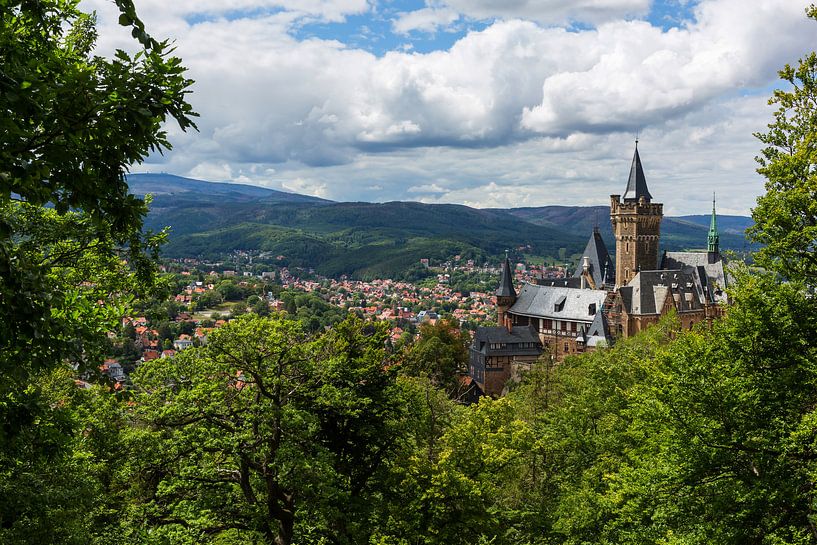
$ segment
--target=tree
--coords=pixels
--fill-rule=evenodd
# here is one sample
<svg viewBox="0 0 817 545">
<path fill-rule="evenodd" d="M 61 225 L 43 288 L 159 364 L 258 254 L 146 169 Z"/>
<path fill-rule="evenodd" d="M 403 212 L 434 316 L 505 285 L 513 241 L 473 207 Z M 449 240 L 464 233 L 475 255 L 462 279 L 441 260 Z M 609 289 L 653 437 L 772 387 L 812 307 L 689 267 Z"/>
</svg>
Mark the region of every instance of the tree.
<svg viewBox="0 0 817 545">
<path fill-rule="evenodd" d="M 90 315 L 104 284 L 113 282 L 112 274 L 127 272 L 129 280 L 138 280 L 143 288 L 151 285 L 154 267 L 151 259 L 161 239 L 141 231 L 146 202 L 128 193 L 125 174 L 129 165 L 142 161 L 150 151 L 170 149 L 162 124 L 172 118 L 184 129 L 192 127 L 194 114 L 185 99 L 190 84 L 178 59 L 171 56 L 168 44 L 147 36 L 130 0 L 116 0 L 121 12 L 120 23 L 130 27 L 143 49 L 132 57 L 119 50 L 113 60 L 91 55 L 96 37 L 93 17 L 77 10 L 77 0 L 5 0 L 0 11 L 0 110 L 6 113 L 0 118 L 0 284 L 0 376 L 25 374 L 26 369 L 54 365 L 66 359 L 81 363 L 94 353 L 85 346 L 94 340 L 79 330 L 98 335 L 97 321 Z M 75 315 L 76 308 L 85 309 L 81 318 Z"/>
<path fill-rule="evenodd" d="M 163 535 L 185 535 L 190 541 L 200 543 L 237 532 L 247 541 L 284 544 L 332 535 L 337 543 L 351 542 L 372 530 L 364 523 L 376 500 L 369 487 L 393 447 L 397 430 L 392 426 L 400 412 L 394 376 L 385 369 L 385 329 L 350 318 L 322 336 L 310 337 L 296 321 L 246 315 L 213 332 L 206 347 L 188 349 L 169 361 L 145 363 L 133 381 L 144 392 L 137 397 L 136 429 L 148 429 L 152 432 L 138 434 L 133 453 L 138 461 L 131 478 L 141 483 L 149 498 L 137 526 L 143 524 Z"/>
<path fill-rule="evenodd" d="M 754 134 L 765 146 L 757 160 L 760 165 L 758 172 L 766 178 L 766 194 L 760 197 L 752 214 L 755 224 L 749 231 L 753 240 L 764 245 L 754 256 L 758 263 L 791 279 L 806 279 L 813 286 L 817 280 L 817 53 L 811 52 L 794 67 L 787 64 L 779 73 L 780 78 L 790 84 L 789 90 L 775 90 L 769 104 L 778 106 L 768 132 Z M 817 20 L 817 7 L 812 6 L 806 10 L 809 17 Z"/>
<path fill-rule="evenodd" d="M 677 544 L 816 543 L 813 475 L 817 469 L 815 418 L 817 370 L 817 351 L 810 340 L 817 334 L 817 316 L 812 299 L 800 284 L 779 281 L 773 274 L 755 275 L 737 269 L 729 313 L 709 326 L 679 333 L 673 317 L 611 348 L 568 359 L 557 367 L 536 370 L 524 377 L 523 384 L 508 396 L 515 406 L 514 418 L 530 424 L 536 441 L 526 447 L 526 462 L 514 472 L 525 476 L 515 484 L 520 501 L 495 503 L 488 512 L 500 516 L 501 525 L 544 543 L 672 543 Z"/>
<path fill-rule="evenodd" d="M 467 369 L 468 359 L 467 336 L 462 333 L 456 321 L 452 320 L 440 320 L 434 324 L 426 323 L 420 325 L 420 335 L 418 340 L 405 351 L 401 363 L 401 372 L 413 376 L 424 376 L 429 378 L 435 386 L 445 390 L 449 396 L 455 398 L 458 393 L 459 385 L 458 376 Z"/>
<path fill-rule="evenodd" d="M 224 300 L 220 292 L 213 290 L 209 290 L 198 295 L 195 300 L 199 308 L 204 308 L 202 309 L 210 308 L 223 304 Z"/>
<path fill-rule="evenodd" d="M 220 294 L 224 301 L 242 301 L 246 296 L 246 290 L 238 285 L 232 280 L 224 280 L 216 286 L 215 291 Z"/>
<path fill-rule="evenodd" d="M 134 293 L 143 292 L 154 285 L 154 254 L 163 236 L 140 231 L 147 203 L 128 193 L 125 175 L 129 166 L 143 160 L 149 152 L 170 149 L 162 124 L 173 119 L 184 129 L 193 127 L 193 113 L 185 98 L 191 83 L 166 43 L 152 40 L 137 17 L 131 0 L 115 0 L 121 11 L 120 23 L 131 28 L 142 49 L 133 57 L 121 51 L 111 60 L 92 55 L 96 34 L 93 16 L 79 12 L 76 0 L 0 0 L 0 159 L 0 489 L 9 503 L 2 505 L 2 542 L 20 540 L 60 542 L 90 542 L 80 529 L 89 521 L 76 506 L 88 506 L 95 483 L 74 478 L 86 471 L 88 452 L 76 451 L 78 428 L 64 405 L 71 397 L 55 399 L 45 391 L 47 378 L 70 363 L 82 369 L 95 369 L 107 344 L 104 333 L 116 329 Z M 36 533 L 51 526 L 54 535 Z M 73 518 L 73 531 L 62 523 Z"/>
</svg>

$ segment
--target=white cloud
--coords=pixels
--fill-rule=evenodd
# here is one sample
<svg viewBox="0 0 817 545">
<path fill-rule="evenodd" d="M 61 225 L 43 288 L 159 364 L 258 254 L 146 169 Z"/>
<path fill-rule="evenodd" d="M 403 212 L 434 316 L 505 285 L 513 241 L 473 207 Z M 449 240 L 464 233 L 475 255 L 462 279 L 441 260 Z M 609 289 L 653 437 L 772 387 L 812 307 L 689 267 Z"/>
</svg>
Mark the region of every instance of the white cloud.
<svg viewBox="0 0 817 545">
<path fill-rule="evenodd" d="M 722 93 L 742 87 L 768 83 L 782 59 L 790 58 L 816 36 L 813 23 L 806 21 L 801 8 L 790 2 L 763 1 L 754 3 L 752 10 L 743 12 L 739 20 L 734 16 L 746 5 L 740 0 L 702 2 L 696 9 L 697 22 L 686 29 L 673 29 L 666 33 L 644 22 L 616 22 L 603 25 L 594 33 L 584 33 L 577 37 L 577 47 L 590 53 L 590 62 L 572 70 L 553 73 L 544 79 L 541 103 L 524 111 L 521 125 L 536 132 L 561 134 L 579 128 L 602 131 L 612 127 L 633 129 L 661 121 L 698 107 Z"/>
<path fill-rule="evenodd" d="M 172 0 L 140 0 L 137 4 L 137 12 L 141 17 L 154 23 L 163 18 L 184 18 L 208 16 L 217 18 L 226 16 L 237 17 L 251 17 L 255 15 L 274 12 L 281 10 L 294 13 L 300 16 L 314 16 L 326 21 L 341 21 L 348 15 L 363 13 L 372 9 L 366 0 Z M 113 3 L 105 0 L 82 0 L 81 9 L 115 10 Z"/>
<path fill-rule="evenodd" d="M 502 19 L 523 18 L 547 24 L 563 24 L 573 21 L 597 23 L 626 17 L 644 15 L 648 12 L 652 0 L 445 0 L 445 5 L 468 17 L 476 19 L 489 19 L 498 18 Z"/>
<path fill-rule="evenodd" d="M 426 53 L 393 50 L 379 57 L 334 40 L 296 39 L 291 30 L 305 17 L 333 20 L 370 9 L 364 0 L 299 2 L 248 0 L 225 2 L 144 0 L 138 8 L 152 34 L 176 38 L 177 52 L 196 81 L 191 101 L 201 114 L 199 134 L 170 134 L 176 148 L 164 157 L 152 157 L 150 163 L 179 174 L 225 179 L 222 174 L 334 199 L 367 199 L 366 188 L 380 186 L 377 199 L 410 198 L 408 188 L 438 185 L 424 198 L 486 206 L 510 204 L 602 204 L 622 178 L 620 163 L 629 164 L 631 133 L 644 128 L 645 162 L 672 167 L 656 172 L 658 190 L 664 179 L 685 184 L 704 195 L 708 184 L 739 187 L 741 193 L 723 197 L 724 208 L 746 211 L 759 188 L 751 160 L 757 148 L 750 131 L 764 128 L 758 119 L 769 119 L 761 98 L 738 98 L 739 90 L 771 85 L 777 68 L 803 54 L 817 40 L 817 25 L 805 19 L 801 4 L 787 0 L 756 0 L 749 9 L 740 0 L 704 0 L 695 7 L 695 21 L 667 32 L 639 20 L 610 20 L 591 30 L 569 31 L 520 20 L 500 21 L 463 37 L 447 50 Z M 524 17 L 544 22 L 546 12 L 573 19 L 567 12 L 578 7 L 616 17 L 646 9 L 646 0 L 509 2 L 470 1 L 469 17 Z M 100 9 L 101 51 L 131 42 L 117 26 L 110 2 L 87 0 L 82 4 Z M 226 18 L 236 10 L 255 15 Z M 446 4 L 463 13 L 454 0 Z"/>
<path fill-rule="evenodd" d="M 210 181 L 225 181 L 233 179 L 233 174 L 231 166 L 225 162 L 218 163 L 202 162 L 194 166 L 190 171 L 190 176 L 199 179 Z"/>
<path fill-rule="evenodd" d="M 426 184 L 417 186 L 413 186 L 407 189 L 407 193 L 424 193 L 422 194 L 436 193 L 441 194 L 448 193 L 447 191 L 435 183 L 433 184 Z"/>
<path fill-rule="evenodd" d="M 327 198 L 330 193 L 327 185 L 325 182 L 318 180 L 297 177 L 283 182 L 281 185 L 282 189 L 295 193 L 323 198 Z M 348 199 L 339 199 L 343 201 Z"/>
<path fill-rule="evenodd" d="M 405 35 L 412 31 L 420 31 L 433 33 L 440 29 L 444 30 L 448 28 L 457 21 L 460 17 L 459 13 L 453 9 L 445 8 L 440 8 L 429 7 L 409 12 L 401 12 L 393 22 L 392 26 L 395 33 Z"/>
</svg>

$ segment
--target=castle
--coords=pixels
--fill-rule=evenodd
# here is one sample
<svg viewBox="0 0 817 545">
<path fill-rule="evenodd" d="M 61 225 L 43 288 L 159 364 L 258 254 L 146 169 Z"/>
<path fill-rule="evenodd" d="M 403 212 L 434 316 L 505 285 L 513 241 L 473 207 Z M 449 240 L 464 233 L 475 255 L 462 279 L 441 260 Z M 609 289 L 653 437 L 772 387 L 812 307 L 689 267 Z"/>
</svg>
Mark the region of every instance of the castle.
<svg viewBox="0 0 817 545">
<path fill-rule="evenodd" d="M 502 395 L 508 380 L 522 368 L 529 366 L 545 354 L 557 362 L 571 354 L 577 354 L 612 344 L 619 338 L 632 336 L 654 323 L 671 311 L 675 311 L 682 328 L 692 328 L 696 323 L 714 319 L 722 314 L 727 278 L 719 248 L 714 199 L 706 252 L 664 252 L 659 258 L 660 226 L 663 215 L 663 204 L 654 202 L 648 189 L 636 141 L 636 147 L 624 195 L 611 195 L 611 221 L 615 238 L 615 263 L 611 258 L 597 228 L 593 230 L 575 274 L 568 279 L 543 279 L 534 284 L 526 283 L 516 292 L 509 259 L 505 258 L 496 295 L 497 327 L 478 327 L 470 350 L 469 375 L 484 394 L 494 396 Z"/>
</svg>

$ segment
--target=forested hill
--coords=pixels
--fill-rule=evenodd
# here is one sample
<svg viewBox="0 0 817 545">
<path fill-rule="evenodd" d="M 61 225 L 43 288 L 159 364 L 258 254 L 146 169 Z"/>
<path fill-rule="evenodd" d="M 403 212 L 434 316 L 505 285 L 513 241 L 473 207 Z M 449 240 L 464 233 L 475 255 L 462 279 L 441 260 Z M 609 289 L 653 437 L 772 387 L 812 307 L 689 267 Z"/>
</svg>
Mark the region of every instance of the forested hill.
<svg viewBox="0 0 817 545">
<path fill-rule="evenodd" d="M 217 202 L 225 199 L 231 201 L 247 201 L 262 200 L 266 202 L 306 202 L 315 203 L 322 202 L 326 203 L 331 202 L 317 197 L 308 196 L 238 183 L 208 182 L 162 173 L 140 173 L 128 175 L 127 179 L 132 193 L 141 196 L 151 194 L 155 197 L 170 197 L 174 199 L 195 202 Z"/>
<path fill-rule="evenodd" d="M 581 252 L 597 219 L 610 249 L 614 246 L 606 207 L 552 207 L 508 209 L 476 209 L 460 205 L 437 205 L 412 202 L 367 203 L 361 202 L 337 202 L 247 185 L 205 182 L 167 175 L 133 175 L 128 179 L 135 194 L 151 193 L 154 197 L 146 224 L 149 229 L 171 226 L 170 240 L 163 251 L 165 256 L 214 258 L 234 250 L 256 250 L 284 256 L 286 265 L 313 267 L 320 273 L 330 276 L 345 274 L 360 277 L 384 276 L 397 277 L 418 264 L 420 259 L 444 260 L 454 255 L 481 260 L 499 256 L 507 249 L 524 255 L 563 261 Z M 672 250 L 704 247 L 708 226 L 682 218 L 665 218 L 662 228 L 664 248 Z M 722 249 L 745 249 L 743 235 L 724 231 L 721 236 Z"/>
<path fill-rule="evenodd" d="M 576 206 L 547 206 L 543 207 L 530 207 L 499 210 L 536 224 L 564 229 L 580 233 L 589 233 L 597 224 L 611 253 L 614 249 L 612 228 L 609 219 L 611 209 L 607 206 L 581 207 Z M 705 248 L 711 216 L 707 214 L 675 217 L 664 217 L 661 224 L 662 247 L 667 250 L 698 249 Z M 720 247 L 724 249 L 743 251 L 749 248 L 744 231 L 753 224 L 752 219 L 746 216 L 734 216 L 718 215 L 718 226 L 720 237 Z"/>
</svg>

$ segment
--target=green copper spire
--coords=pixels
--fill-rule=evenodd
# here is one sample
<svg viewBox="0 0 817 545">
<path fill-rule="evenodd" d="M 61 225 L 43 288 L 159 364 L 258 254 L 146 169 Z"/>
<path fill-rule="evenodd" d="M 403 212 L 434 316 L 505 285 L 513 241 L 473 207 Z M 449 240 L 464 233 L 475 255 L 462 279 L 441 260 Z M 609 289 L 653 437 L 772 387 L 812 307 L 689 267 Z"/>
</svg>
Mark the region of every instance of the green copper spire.
<svg viewBox="0 0 817 545">
<path fill-rule="evenodd" d="M 716 254 L 719 253 L 719 235 L 717 229 L 716 219 L 715 202 L 715 195 L 713 192 L 713 202 L 711 220 L 710 227 L 708 235 L 708 247 L 707 252 Z"/>
</svg>

